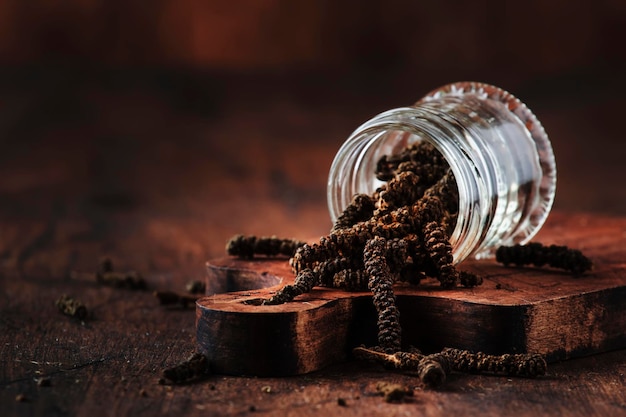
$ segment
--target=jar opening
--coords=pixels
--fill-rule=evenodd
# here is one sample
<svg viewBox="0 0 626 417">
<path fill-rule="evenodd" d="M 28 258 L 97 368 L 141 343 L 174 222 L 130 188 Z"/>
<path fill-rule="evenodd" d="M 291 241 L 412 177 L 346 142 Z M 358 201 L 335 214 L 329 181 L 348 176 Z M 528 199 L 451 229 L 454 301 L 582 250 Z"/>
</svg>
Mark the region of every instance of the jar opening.
<svg viewBox="0 0 626 417">
<path fill-rule="evenodd" d="M 340 203 L 341 209 L 335 209 L 330 205 L 333 224 L 342 212 L 350 203 L 353 196 L 357 194 L 365 194 L 373 197 L 376 202 L 376 208 L 380 209 L 380 194 L 384 194 L 388 183 L 398 171 L 412 170 L 421 180 L 421 188 L 414 197 L 414 201 L 405 201 L 404 204 L 411 205 L 420 197 L 444 175 L 447 170 L 451 171 L 453 180 L 450 185 L 454 190 L 444 197 L 447 206 L 452 208 L 446 223 L 446 232 L 452 246 L 454 259 L 465 259 L 484 237 L 480 234 L 469 234 L 467 230 L 476 230 L 479 219 L 484 220 L 488 217 L 478 215 L 486 210 L 477 203 L 479 193 L 484 193 L 485 184 L 475 183 L 474 173 L 467 166 L 453 162 L 463 157 L 457 149 L 435 140 L 430 136 L 432 132 L 422 131 L 413 125 L 410 130 L 405 126 L 394 126 L 382 125 L 371 127 L 361 132 L 362 137 L 353 143 L 362 144 L 351 150 L 357 169 L 352 169 L 348 166 L 344 166 L 344 172 L 341 176 L 342 188 L 333 187 L 329 181 L 329 190 L 344 191 L 329 199 L 329 203 Z M 424 159 L 424 155 L 407 157 L 407 152 L 420 147 L 428 150 L 428 159 Z M 389 163 L 393 168 L 381 173 L 381 162 Z M 465 192 L 460 193 L 458 179 Z M 410 162 L 418 166 L 407 167 Z M 467 184 L 467 178 L 471 178 L 471 183 Z M 405 164 L 398 170 L 400 163 Z"/>
</svg>

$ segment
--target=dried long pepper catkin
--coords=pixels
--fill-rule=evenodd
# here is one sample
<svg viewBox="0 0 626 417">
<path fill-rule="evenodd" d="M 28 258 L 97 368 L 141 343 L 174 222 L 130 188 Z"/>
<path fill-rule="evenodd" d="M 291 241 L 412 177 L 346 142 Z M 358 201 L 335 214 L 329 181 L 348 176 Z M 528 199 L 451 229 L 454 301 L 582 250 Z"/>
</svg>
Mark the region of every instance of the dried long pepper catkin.
<svg viewBox="0 0 626 417">
<path fill-rule="evenodd" d="M 341 287 L 344 285 L 335 281 L 335 276 L 343 271 L 357 271 L 363 269 L 363 263 L 362 259 L 357 259 L 350 257 L 337 257 L 332 259 L 318 263 L 318 264 L 313 271 L 319 275 L 318 279 L 321 285 L 328 287 Z M 352 289 L 359 289 L 358 286 L 352 286 Z M 360 288 L 362 290 L 366 289 L 366 285 Z"/>
<path fill-rule="evenodd" d="M 378 192 L 378 200 L 377 209 L 373 216 L 379 216 L 392 210 L 401 207 L 412 204 L 421 198 L 428 187 L 424 186 L 419 176 L 409 170 L 398 174 L 388 182 L 386 187 Z"/>
<path fill-rule="evenodd" d="M 305 242 L 293 239 L 284 239 L 273 236 L 269 237 L 261 237 L 237 235 L 230 239 L 227 244 L 226 248 L 228 255 L 238 256 L 244 258 L 252 258 L 256 255 L 264 255 L 269 257 L 281 255 L 292 257 L 297 248 L 303 246 Z"/>
<path fill-rule="evenodd" d="M 336 273 L 333 278 L 332 287 L 337 288 L 345 289 L 349 291 L 362 291 L 366 289 L 369 281 L 369 277 L 364 270 L 360 269 L 345 269 Z"/>
<path fill-rule="evenodd" d="M 416 352 L 403 352 L 387 353 L 377 349 L 371 349 L 363 347 L 358 347 L 353 350 L 354 356 L 358 359 L 376 362 L 393 369 L 416 373 L 422 382 L 429 388 L 436 388 L 442 385 L 445 381 L 450 369 L 449 364 L 445 357 L 430 355 L 426 355 Z"/>
<path fill-rule="evenodd" d="M 441 170 L 445 171 L 448 167 L 447 160 L 446 162 L 441 153 L 436 150 L 434 146 L 427 142 L 421 141 L 407 147 L 399 153 L 390 155 L 384 155 L 378 160 L 375 173 L 377 178 L 382 181 L 389 181 L 399 172 L 405 170 L 408 165 L 404 165 L 404 169 L 400 169 L 403 163 L 409 163 L 414 166 L 417 174 L 421 176 L 428 176 L 438 179 L 443 173 Z M 425 167 L 424 171 L 417 171 L 421 167 Z"/>
<path fill-rule="evenodd" d="M 435 265 L 438 273 L 437 277 L 440 282 L 442 287 L 447 288 L 451 288 L 457 286 L 458 274 L 453 264 L 452 248 L 442 227 L 439 223 L 433 221 L 426 224 L 423 231 L 424 235 L 424 245 Z"/>
<path fill-rule="evenodd" d="M 547 265 L 554 268 L 562 269 L 576 275 L 581 275 L 592 269 L 592 261 L 584 255 L 579 250 L 571 249 L 566 246 L 551 245 L 547 246 L 540 243 L 529 243 L 525 245 L 503 246 L 499 247 L 496 252 L 496 261 L 508 265 L 522 266 L 529 265 L 540 267 Z"/>
<path fill-rule="evenodd" d="M 270 298 L 265 300 L 264 304 L 269 305 L 283 304 L 292 300 L 299 295 L 310 292 L 313 287 L 318 284 L 318 276 L 310 269 L 305 269 L 298 274 L 293 284 L 285 285 Z"/>
<path fill-rule="evenodd" d="M 396 305 L 393 289 L 393 285 L 394 281 L 386 259 L 385 240 L 379 237 L 375 237 L 367 243 L 363 253 L 366 274 L 369 276 L 368 288 L 373 292 L 373 303 L 376 309 L 378 316 L 378 340 L 379 346 L 387 352 L 395 352 L 400 350 L 401 346 L 399 311 Z"/>
<path fill-rule="evenodd" d="M 387 353 L 374 349 L 369 349 L 362 347 L 356 347 L 353 354 L 358 358 L 377 362 L 389 367 L 404 371 L 415 372 L 426 386 L 433 388 L 440 386 L 446 380 L 446 375 L 452 372 L 488 374 L 522 377 L 536 377 L 544 375 L 547 367 L 544 358 L 538 354 L 517 354 L 489 355 L 481 352 L 475 353 L 461 349 L 445 348 L 440 352 L 428 355 L 412 352 L 403 352 Z"/>
<path fill-rule="evenodd" d="M 375 202 L 373 198 L 364 194 L 355 194 L 351 203 L 338 218 L 330 232 L 334 232 L 341 229 L 348 228 L 359 222 L 364 221 L 372 217 L 375 207 Z"/>
<path fill-rule="evenodd" d="M 530 377 L 535 377 L 544 375 L 547 367 L 545 360 L 540 354 L 516 354 L 490 355 L 480 352 L 475 353 L 459 349 L 445 348 L 440 354 L 447 358 L 451 370 L 459 372 L 476 373 L 482 373 L 511 376 Z"/>
</svg>

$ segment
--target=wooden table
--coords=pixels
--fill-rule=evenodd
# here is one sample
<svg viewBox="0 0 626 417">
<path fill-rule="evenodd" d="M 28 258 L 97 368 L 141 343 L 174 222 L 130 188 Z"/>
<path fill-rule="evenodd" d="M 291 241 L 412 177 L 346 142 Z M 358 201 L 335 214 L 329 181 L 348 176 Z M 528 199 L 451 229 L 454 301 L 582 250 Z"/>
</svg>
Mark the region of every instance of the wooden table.
<svg viewBox="0 0 626 417">
<path fill-rule="evenodd" d="M 119 270 L 134 269 L 144 274 L 150 288 L 183 291 L 186 281 L 204 278 L 204 261 L 223 254 L 224 241 L 234 233 L 273 234 L 303 238 L 325 234 L 330 225 L 325 205 L 325 183 L 329 165 L 340 143 L 357 124 L 384 108 L 411 102 L 405 97 L 392 97 L 370 92 L 337 93 L 336 101 L 324 98 L 342 89 L 342 80 L 328 80 L 313 87 L 305 83 L 206 77 L 189 86 L 174 76 L 167 85 L 159 75 L 98 78 L 96 82 L 60 72 L 37 84 L 25 75 L 11 75 L 15 82 L 2 91 L 0 178 L 0 403 L 1 415 L 255 415 L 455 415 L 626 415 L 626 350 L 619 350 L 552 364 L 546 377 L 535 380 L 453 374 L 442 391 L 424 391 L 413 376 L 389 372 L 375 365 L 350 360 L 310 374 L 281 378 L 263 378 L 214 375 L 203 382 L 179 386 L 158 385 L 161 370 L 182 360 L 195 350 L 195 310 L 162 308 L 149 291 L 135 291 L 98 286 L 91 275 L 102 256 L 111 256 Z M 622 228 L 626 222 L 624 187 L 614 187 L 613 178 L 624 178 L 624 144 L 619 139 L 618 123 L 600 111 L 614 108 L 614 101 L 587 108 L 554 105 L 535 97 L 540 118 L 553 138 L 560 170 L 559 196 L 552 221 L 573 216 Z M 87 305 L 92 315 L 83 322 L 59 314 L 53 302 L 63 293 L 74 295 Z M 399 404 L 388 404 L 377 394 L 376 384 L 394 381 L 413 388 L 415 394 Z M 593 130 L 585 124 L 572 127 L 566 122 L 590 111 L 603 123 L 596 139 L 602 153 L 589 146 L 586 135 Z M 436 85 L 422 85 L 416 96 Z"/>
</svg>

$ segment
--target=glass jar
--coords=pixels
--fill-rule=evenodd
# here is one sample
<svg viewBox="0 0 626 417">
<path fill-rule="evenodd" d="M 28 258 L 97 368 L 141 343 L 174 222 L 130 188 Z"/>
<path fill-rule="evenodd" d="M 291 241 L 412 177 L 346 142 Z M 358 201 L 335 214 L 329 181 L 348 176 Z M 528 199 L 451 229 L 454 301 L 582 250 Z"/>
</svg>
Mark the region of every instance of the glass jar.
<svg viewBox="0 0 626 417">
<path fill-rule="evenodd" d="M 426 141 L 433 145 L 447 161 L 455 177 L 459 193 L 459 209 L 457 223 L 450 238 L 455 264 L 468 257 L 482 258 L 492 256 L 499 245 L 525 244 L 538 232 L 548 215 L 554 199 L 556 182 L 556 167 L 551 144 L 542 126 L 533 113 L 513 95 L 494 86 L 472 82 L 460 82 L 447 85 L 433 91 L 412 106 L 389 110 L 374 117 L 355 130 L 338 151 L 330 169 L 327 192 L 330 213 L 333 223 L 358 193 L 371 194 L 384 183 L 375 177 L 376 162 L 384 155 L 396 154 L 415 142 Z"/>
</svg>

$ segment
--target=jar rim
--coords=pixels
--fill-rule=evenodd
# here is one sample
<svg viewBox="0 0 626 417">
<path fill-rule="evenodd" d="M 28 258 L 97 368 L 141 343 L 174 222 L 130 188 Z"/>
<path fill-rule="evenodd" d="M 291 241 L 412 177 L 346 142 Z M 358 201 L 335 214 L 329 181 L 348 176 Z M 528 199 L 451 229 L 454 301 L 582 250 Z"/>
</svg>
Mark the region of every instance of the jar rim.
<svg viewBox="0 0 626 417">
<path fill-rule="evenodd" d="M 542 175 L 542 179 L 539 189 L 541 201 L 529 216 L 528 226 L 516 233 L 516 243 L 524 244 L 533 238 L 546 221 L 554 202 L 556 187 L 556 165 L 555 158 L 551 143 L 545 130 L 535 114 L 519 99 L 507 91 L 490 84 L 471 81 L 462 81 L 448 84 L 431 91 L 414 104 L 418 105 L 447 96 L 465 97 L 470 95 L 483 99 L 499 102 L 505 105 L 508 110 L 522 122 L 528 131 L 537 148 Z M 481 253 L 476 255 L 481 258 Z"/>
</svg>

